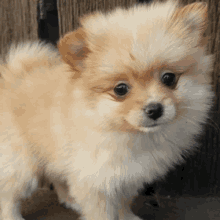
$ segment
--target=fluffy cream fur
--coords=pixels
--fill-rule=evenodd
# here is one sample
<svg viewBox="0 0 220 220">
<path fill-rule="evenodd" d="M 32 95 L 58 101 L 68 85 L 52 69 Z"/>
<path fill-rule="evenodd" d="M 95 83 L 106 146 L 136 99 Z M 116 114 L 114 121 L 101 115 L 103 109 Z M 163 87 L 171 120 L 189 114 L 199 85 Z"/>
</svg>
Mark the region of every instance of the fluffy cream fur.
<svg viewBox="0 0 220 220">
<path fill-rule="evenodd" d="M 12 47 L 5 62 L 0 67 L 1 74 L 0 85 L 1 98 L 0 151 L 0 200 L 2 220 L 21 220 L 19 201 L 27 196 L 37 188 L 37 181 L 44 173 L 54 184 L 61 202 L 65 201 L 69 207 L 75 208 L 82 213 L 82 218 L 89 220 L 140 220 L 130 210 L 129 206 L 133 197 L 144 182 L 150 182 L 164 175 L 174 164 L 182 161 L 181 154 L 192 150 L 196 145 L 194 136 L 202 132 L 202 124 L 206 121 L 214 96 L 211 85 L 211 73 L 213 65 L 212 56 L 206 53 L 206 42 L 203 36 L 207 21 L 207 4 L 195 3 L 181 8 L 175 0 L 164 3 L 156 3 L 149 6 L 141 5 L 127 9 L 117 9 L 107 14 L 95 13 L 82 18 L 82 27 L 64 36 L 59 43 L 60 56 L 52 47 L 38 43 L 21 44 L 17 47 Z M 152 103 L 160 103 L 163 110 L 161 116 L 153 120 L 145 110 Z M 129 93 L 120 98 L 113 90 L 118 83 L 126 83 L 129 87 Z M 161 79 L 165 73 L 174 73 L 176 80 L 174 86 L 166 86 Z"/>
</svg>

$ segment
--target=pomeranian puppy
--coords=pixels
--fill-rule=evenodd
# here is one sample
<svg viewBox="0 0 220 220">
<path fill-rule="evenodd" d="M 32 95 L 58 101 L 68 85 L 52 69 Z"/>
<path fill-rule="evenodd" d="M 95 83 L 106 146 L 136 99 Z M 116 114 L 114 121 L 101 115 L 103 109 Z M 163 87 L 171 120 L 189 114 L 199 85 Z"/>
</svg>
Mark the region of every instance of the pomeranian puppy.
<svg viewBox="0 0 220 220">
<path fill-rule="evenodd" d="M 211 72 L 213 68 L 213 56 L 207 54 L 207 41 L 204 37 L 204 32 L 207 26 L 207 5 L 203 3 L 195 3 L 183 7 L 176 1 L 170 0 L 164 3 L 154 3 L 150 5 L 138 5 L 128 9 L 118 9 L 106 14 L 97 12 L 82 18 L 80 28 L 73 32 L 66 34 L 59 42 L 59 53 L 49 46 L 38 43 L 28 43 L 12 47 L 1 67 L 1 122 L 0 199 L 2 220 L 22 220 L 18 204 L 22 199 L 30 195 L 38 186 L 38 181 L 44 174 L 53 182 L 58 193 L 60 201 L 77 210 L 82 214 L 82 219 L 91 220 L 139 220 L 140 218 L 134 215 L 129 207 L 133 198 L 145 182 L 150 182 L 166 174 L 169 168 L 182 161 L 181 153 L 191 151 L 195 144 L 195 135 L 200 134 L 213 102 L 214 95 L 211 83 Z"/>
</svg>

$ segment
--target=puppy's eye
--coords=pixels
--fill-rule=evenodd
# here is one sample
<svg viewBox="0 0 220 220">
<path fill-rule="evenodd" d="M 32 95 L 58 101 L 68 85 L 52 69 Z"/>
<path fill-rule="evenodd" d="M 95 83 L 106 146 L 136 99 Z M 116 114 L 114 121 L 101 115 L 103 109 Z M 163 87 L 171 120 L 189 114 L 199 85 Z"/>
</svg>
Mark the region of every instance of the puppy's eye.
<svg viewBox="0 0 220 220">
<path fill-rule="evenodd" d="M 164 74 L 163 74 L 161 78 L 162 83 L 168 86 L 173 86 L 174 85 L 176 81 L 176 77 L 174 73 L 170 73 L 168 72 Z"/>
<path fill-rule="evenodd" d="M 114 89 L 114 93 L 118 96 L 123 96 L 127 94 L 129 90 L 129 86 L 128 85 L 124 83 L 121 83 L 117 85 Z"/>
</svg>

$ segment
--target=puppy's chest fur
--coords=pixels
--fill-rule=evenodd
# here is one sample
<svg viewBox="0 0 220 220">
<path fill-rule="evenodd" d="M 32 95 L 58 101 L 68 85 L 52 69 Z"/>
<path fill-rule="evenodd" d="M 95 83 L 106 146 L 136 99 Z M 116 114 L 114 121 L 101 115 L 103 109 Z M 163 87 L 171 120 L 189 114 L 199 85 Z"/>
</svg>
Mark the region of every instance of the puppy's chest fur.
<svg viewBox="0 0 220 220">
<path fill-rule="evenodd" d="M 111 133 L 101 134 L 97 132 L 92 132 L 85 137 L 84 141 L 76 141 L 72 140 L 71 149 L 67 145 L 63 147 L 62 152 L 58 160 L 56 160 L 50 164 L 48 164 L 47 171 L 49 175 L 51 173 L 58 174 L 56 173 L 65 174 L 64 180 L 69 174 L 74 175 L 77 180 L 82 183 L 88 183 L 95 187 L 100 188 L 106 192 L 111 193 L 122 187 L 126 190 L 128 194 L 132 193 L 131 186 L 136 185 L 135 190 L 141 186 L 146 179 L 150 182 L 158 176 L 163 175 L 175 161 L 180 160 L 179 152 L 180 150 L 158 135 L 159 136 L 142 135 Z M 66 154 L 63 152 L 69 152 Z"/>
</svg>

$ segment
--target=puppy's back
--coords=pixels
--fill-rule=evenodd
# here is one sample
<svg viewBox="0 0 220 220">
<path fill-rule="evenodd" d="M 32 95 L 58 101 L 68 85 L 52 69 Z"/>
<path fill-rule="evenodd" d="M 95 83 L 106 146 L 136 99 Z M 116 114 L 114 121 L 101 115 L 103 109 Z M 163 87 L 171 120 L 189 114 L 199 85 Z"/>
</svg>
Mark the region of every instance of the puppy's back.
<svg viewBox="0 0 220 220">
<path fill-rule="evenodd" d="M 48 150 L 42 146 L 47 146 L 51 140 L 49 139 L 50 125 L 50 117 L 52 106 L 58 106 L 59 101 L 63 99 L 63 96 L 66 96 L 67 91 L 66 91 L 70 76 L 69 75 L 68 66 L 61 61 L 59 54 L 56 49 L 52 47 L 39 42 L 31 43 L 20 44 L 16 46 L 12 46 L 4 61 L 0 67 L 1 74 L 0 85 L 0 140 L 1 144 L 0 149 L 0 154 L 7 155 L 8 159 L 1 159 L 0 164 L 1 167 L 7 167 L 8 162 L 18 160 L 15 158 L 22 158 L 24 159 L 31 155 L 37 155 L 45 153 Z M 39 146 L 38 150 L 36 146 Z"/>
</svg>

